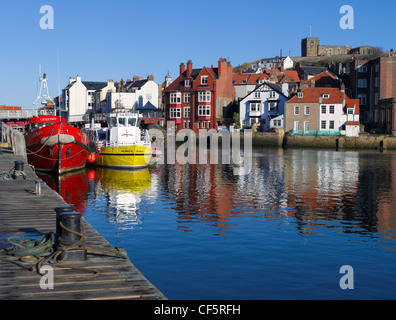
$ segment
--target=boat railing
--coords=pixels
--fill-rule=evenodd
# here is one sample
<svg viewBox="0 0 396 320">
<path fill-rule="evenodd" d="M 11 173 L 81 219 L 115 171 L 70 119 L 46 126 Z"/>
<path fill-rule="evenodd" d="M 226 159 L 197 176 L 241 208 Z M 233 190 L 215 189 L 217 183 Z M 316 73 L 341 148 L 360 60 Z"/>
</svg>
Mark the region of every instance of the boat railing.
<svg viewBox="0 0 396 320">
<path fill-rule="evenodd" d="M 56 110 L 52 109 L 48 109 L 40 110 L 41 109 L 33 110 L 23 109 L 21 110 L 0 110 L 0 119 L 11 119 L 16 118 L 23 119 L 27 119 L 31 118 L 35 116 L 50 115 L 56 115 Z"/>
<path fill-rule="evenodd" d="M 136 142 L 132 143 L 118 142 L 112 142 L 112 143 L 105 141 L 98 141 L 98 143 L 97 143 L 99 150 L 100 148 L 109 147 L 122 147 L 139 145 L 140 146 L 148 147 L 150 146 L 150 142 L 144 141 L 139 142 L 141 143 Z"/>
</svg>

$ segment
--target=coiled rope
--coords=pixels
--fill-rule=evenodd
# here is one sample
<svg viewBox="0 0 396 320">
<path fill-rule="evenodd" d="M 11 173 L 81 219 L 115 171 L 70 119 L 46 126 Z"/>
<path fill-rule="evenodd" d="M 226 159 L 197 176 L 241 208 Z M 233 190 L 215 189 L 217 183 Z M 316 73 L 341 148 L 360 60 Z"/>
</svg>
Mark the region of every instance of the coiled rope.
<svg viewBox="0 0 396 320">
<path fill-rule="evenodd" d="M 119 257 L 127 259 L 127 252 L 122 248 L 106 248 L 98 246 L 90 246 L 86 244 L 85 237 L 85 227 L 81 221 L 82 233 L 78 233 L 66 227 L 60 222 L 61 227 L 71 233 L 78 235 L 81 239 L 74 241 L 66 241 L 52 232 L 44 234 L 36 239 L 25 239 L 22 233 L 16 233 L 7 240 L 13 246 L 8 248 L 0 250 L 0 260 L 7 261 L 17 265 L 30 271 L 34 271 L 44 276 L 40 271 L 43 265 L 55 266 L 59 268 L 73 269 L 87 272 L 82 274 L 78 274 L 60 275 L 54 276 L 54 279 L 69 279 L 94 278 L 100 275 L 99 271 L 85 267 L 72 266 L 63 264 L 67 259 L 68 254 L 71 250 L 80 249 Z M 14 240 L 17 236 L 21 236 L 19 241 Z M 5 256 L 12 256 L 17 259 L 11 259 Z"/>
</svg>

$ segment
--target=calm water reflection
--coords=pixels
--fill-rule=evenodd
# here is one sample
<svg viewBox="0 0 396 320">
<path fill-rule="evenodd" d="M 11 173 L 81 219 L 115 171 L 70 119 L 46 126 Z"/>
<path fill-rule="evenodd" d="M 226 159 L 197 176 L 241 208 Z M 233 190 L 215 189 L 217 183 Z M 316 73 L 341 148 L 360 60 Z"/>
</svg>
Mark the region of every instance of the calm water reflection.
<svg viewBox="0 0 396 320">
<path fill-rule="evenodd" d="M 334 298 L 373 299 L 396 298 L 395 255 L 396 241 L 396 153 L 387 152 L 261 149 L 254 149 L 252 173 L 244 176 L 234 176 L 230 165 L 164 165 L 134 172 L 96 168 L 62 178 L 60 194 L 86 216 L 87 220 L 114 245 L 126 248 L 133 263 L 170 299 L 308 299 Z M 339 288 L 340 266 L 350 264 L 355 270 L 355 289 L 346 291 Z M 45 178 L 50 185 L 57 188 L 49 179 Z"/>
</svg>

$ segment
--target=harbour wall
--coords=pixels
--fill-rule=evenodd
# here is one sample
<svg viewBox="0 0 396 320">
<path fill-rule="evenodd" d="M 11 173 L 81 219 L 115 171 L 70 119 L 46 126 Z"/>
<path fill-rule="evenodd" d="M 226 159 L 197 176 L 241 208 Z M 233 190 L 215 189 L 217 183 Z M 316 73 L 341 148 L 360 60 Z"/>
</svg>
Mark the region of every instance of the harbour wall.
<svg viewBox="0 0 396 320">
<path fill-rule="evenodd" d="M 252 133 L 252 146 L 260 146 L 294 148 L 318 148 L 341 149 L 363 149 L 396 150 L 396 137 L 388 135 L 376 135 L 362 134 L 358 137 L 334 136 L 311 136 L 283 134 L 283 132 L 269 133 L 264 133 L 259 132 L 255 133 Z M 243 134 L 241 134 L 241 144 L 243 141 Z"/>
</svg>

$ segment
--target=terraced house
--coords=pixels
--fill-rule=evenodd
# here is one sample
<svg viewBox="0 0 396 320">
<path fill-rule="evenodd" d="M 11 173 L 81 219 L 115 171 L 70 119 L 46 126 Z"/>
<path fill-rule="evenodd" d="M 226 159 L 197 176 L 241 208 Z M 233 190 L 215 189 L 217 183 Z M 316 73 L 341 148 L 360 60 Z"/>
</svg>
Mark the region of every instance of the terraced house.
<svg viewBox="0 0 396 320">
<path fill-rule="evenodd" d="M 184 63 L 180 63 L 180 72 L 178 78 L 169 85 L 164 91 L 164 105 L 166 121 L 174 122 L 177 131 L 184 129 L 191 129 L 197 132 L 201 129 L 217 129 L 225 120 L 225 116 L 226 109 L 231 107 L 234 103 L 235 91 L 233 84 L 233 70 L 230 62 L 220 57 L 217 67 L 204 67 L 197 69 L 193 69 L 191 59 L 187 63 L 187 68 Z"/>
<path fill-rule="evenodd" d="M 315 135 L 334 135 L 359 136 L 359 100 L 349 98 L 345 91 L 345 88 L 342 84 L 341 89 L 335 88 L 326 88 L 314 87 L 304 88 L 291 99 L 285 103 L 285 132 L 289 131 L 294 134 Z"/>
</svg>

